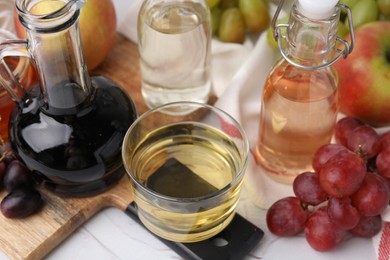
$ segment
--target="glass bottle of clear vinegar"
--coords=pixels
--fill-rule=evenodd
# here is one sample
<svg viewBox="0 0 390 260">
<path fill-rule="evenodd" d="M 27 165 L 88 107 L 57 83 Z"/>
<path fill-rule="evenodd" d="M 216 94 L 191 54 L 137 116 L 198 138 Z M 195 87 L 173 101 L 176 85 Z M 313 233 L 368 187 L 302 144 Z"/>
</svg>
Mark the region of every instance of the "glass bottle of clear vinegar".
<svg viewBox="0 0 390 260">
<path fill-rule="evenodd" d="M 321 8 L 318 12 L 307 6 L 307 2 L 314 2 L 321 5 L 321 1 L 296 0 L 292 7 L 286 31 L 287 35 L 284 47 L 279 44 L 283 57 L 276 64 L 267 77 L 263 91 L 260 117 L 258 141 L 256 147 L 256 160 L 270 177 L 281 183 L 292 183 L 295 177 L 301 172 L 311 170 L 311 163 L 314 152 L 322 145 L 330 142 L 332 137 L 338 111 L 338 97 L 337 92 L 338 78 L 330 64 L 335 55 L 336 37 L 340 12 L 337 1 L 325 1 L 330 6 Z"/>
</svg>

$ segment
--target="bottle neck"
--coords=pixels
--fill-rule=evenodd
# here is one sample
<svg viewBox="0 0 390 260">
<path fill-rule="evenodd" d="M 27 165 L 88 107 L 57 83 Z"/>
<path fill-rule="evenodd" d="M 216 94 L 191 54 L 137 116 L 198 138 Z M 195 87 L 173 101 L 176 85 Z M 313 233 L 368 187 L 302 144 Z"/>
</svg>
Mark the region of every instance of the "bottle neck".
<svg viewBox="0 0 390 260">
<path fill-rule="evenodd" d="M 22 24 L 26 27 L 30 46 L 29 49 L 36 65 L 46 110 L 50 113 L 56 114 L 71 113 L 63 111 L 80 109 L 91 94 L 91 85 L 89 75 L 86 67 L 84 61 L 78 23 L 80 11 L 77 6 L 73 6 L 62 13 L 57 11 L 67 7 L 65 2 L 60 1 L 42 1 L 29 9 L 27 14 L 19 11 Z M 39 3 L 50 3 L 52 2 L 66 7 L 52 6 L 45 6 L 45 8 L 37 8 Z M 42 15 L 39 10 L 46 10 L 49 8 L 54 8 L 53 13 Z M 28 2 L 28 0 L 21 0 L 20 2 Z"/>
<path fill-rule="evenodd" d="M 295 2 L 292 7 L 289 19 L 289 25 L 287 31 L 287 41 L 286 52 L 289 57 L 296 62 L 308 66 L 317 66 L 326 63 L 333 58 L 334 58 L 337 32 L 340 13 L 340 8 L 336 7 L 334 11 L 329 17 L 321 19 L 310 19 L 302 14 L 299 10 L 299 3 Z"/>
</svg>

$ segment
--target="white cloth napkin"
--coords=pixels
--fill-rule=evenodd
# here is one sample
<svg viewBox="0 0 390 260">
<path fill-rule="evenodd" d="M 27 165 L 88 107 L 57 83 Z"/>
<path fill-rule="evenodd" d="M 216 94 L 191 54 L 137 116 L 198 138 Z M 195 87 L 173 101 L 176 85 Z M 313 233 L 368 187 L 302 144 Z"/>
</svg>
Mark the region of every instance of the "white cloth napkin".
<svg viewBox="0 0 390 260">
<path fill-rule="evenodd" d="M 0 3 L 0 28 L 5 30 L 9 31 L 9 32 L 14 30 L 13 10 L 14 6 L 14 2 L 11 0 L 1 0 Z"/>
<path fill-rule="evenodd" d="M 382 215 L 382 219 L 384 220 L 384 224 L 381 232 L 372 239 L 378 260 L 390 260 L 390 207 L 387 207 L 387 209 Z"/>
<path fill-rule="evenodd" d="M 14 27 L 13 12 L 14 4 L 12 0 L 0 0 L 0 40 L 11 39 L 15 39 L 16 37 L 14 31 Z"/>
</svg>

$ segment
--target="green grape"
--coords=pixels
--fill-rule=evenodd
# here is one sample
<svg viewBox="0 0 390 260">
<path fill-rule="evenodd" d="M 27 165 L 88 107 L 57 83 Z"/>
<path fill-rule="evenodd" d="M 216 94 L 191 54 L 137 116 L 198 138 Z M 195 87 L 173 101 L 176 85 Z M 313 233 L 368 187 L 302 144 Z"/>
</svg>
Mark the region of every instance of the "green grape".
<svg viewBox="0 0 390 260">
<path fill-rule="evenodd" d="M 240 10 L 243 15 L 246 27 L 249 31 L 254 32 L 260 32 L 266 29 L 270 22 L 270 18 L 267 4 L 262 0 L 239 0 L 238 4 Z"/>
<path fill-rule="evenodd" d="M 229 8 L 238 7 L 238 0 L 221 0 L 220 5 L 219 5 L 222 10 L 228 9 Z"/>
<path fill-rule="evenodd" d="M 354 28 L 360 27 L 360 26 L 369 22 L 377 20 L 379 16 L 379 10 L 377 4 L 375 0 L 361 0 L 357 3 L 356 3 L 352 9 L 352 15 Z"/>
<path fill-rule="evenodd" d="M 278 42 L 274 39 L 273 30 L 272 26 L 269 26 L 267 30 L 266 38 L 268 43 L 271 47 L 278 48 Z M 277 20 L 276 24 L 284 24 L 288 23 L 288 17 L 284 17 Z M 281 31 L 281 33 L 285 35 L 286 33 L 286 28 L 283 28 Z M 284 39 L 283 42 L 284 44 Z"/>
<path fill-rule="evenodd" d="M 238 8 L 229 8 L 224 10 L 222 14 L 221 19 L 219 31 L 219 39 L 223 42 L 243 43 L 245 39 L 245 24 L 243 16 L 241 12 Z"/>
<path fill-rule="evenodd" d="M 354 5 L 360 1 L 365 1 L 363 0 L 340 0 L 339 3 L 339 4 L 343 4 L 349 7 L 349 8 L 353 8 Z"/>
<path fill-rule="evenodd" d="M 365 1 L 363 0 L 340 0 L 339 3 L 339 4 L 343 4 L 347 6 L 352 10 L 352 9 L 355 5 L 356 3 L 360 1 Z M 340 21 L 346 22 L 344 21 L 346 21 L 347 13 L 345 9 L 341 9 Z"/>
<path fill-rule="evenodd" d="M 207 6 L 211 9 L 218 5 L 219 4 L 221 0 L 206 0 L 206 2 Z"/>
<path fill-rule="evenodd" d="M 340 21 L 338 26 L 338 30 L 337 35 L 341 37 L 343 37 L 347 35 L 348 33 L 349 35 L 349 28 L 346 24 L 341 21 Z"/>
<path fill-rule="evenodd" d="M 377 0 L 377 3 L 380 11 L 382 15 L 386 16 L 390 16 L 390 0 Z"/>
<path fill-rule="evenodd" d="M 211 9 L 211 16 L 212 32 L 213 36 L 217 35 L 219 30 L 222 13 L 222 9 L 217 6 Z"/>
<path fill-rule="evenodd" d="M 390 21 L 390 15 L 388 16 L 382 14 L 380 17 L 380 20 L 386 21 Z"/>
</svg>

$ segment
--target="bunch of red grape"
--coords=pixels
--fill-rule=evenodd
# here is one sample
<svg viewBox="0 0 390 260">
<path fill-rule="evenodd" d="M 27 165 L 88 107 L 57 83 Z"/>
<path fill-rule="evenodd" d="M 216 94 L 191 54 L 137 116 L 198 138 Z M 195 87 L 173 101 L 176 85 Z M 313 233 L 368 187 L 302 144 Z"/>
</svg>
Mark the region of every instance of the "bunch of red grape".
<svg viewBox="0 0 390 260">
<path fill-rule="evenodd" d="M 335 135 L 336 143 L 324 145 L 317 150 L 312 159 L 313 172 L 302 172 L 295 179 L 292 186 L 295 196 L 283 198 L 277 201 L 269 208 L 266 218 L 268 229 L 273 233 L 279 236 L 292 236 L 304 231 L 306 239 L 312 248 L 318 251 L 328 251 L 334 248 L 349 234 L 361 237 L 371 237 L 378 233 L 382 227 L 381 215 L 390 203 L 390 131 L 380 135 L 371 127 L 351 117 L 345 117 L 337 122 L 335 129 Z"/>
<path fill-rule="evenodd" d="M 5 142 L 0 138 L 0 182 L 4 189 L 9 193 L 1 200 L 0 209 L 3 215 L 8 218 L 24 218 L 38 211 L 43 203 L 40 193 L 35 189 L 31 171 L 19 160 L 16 159 L 9 142 Z"/>
</svg>

